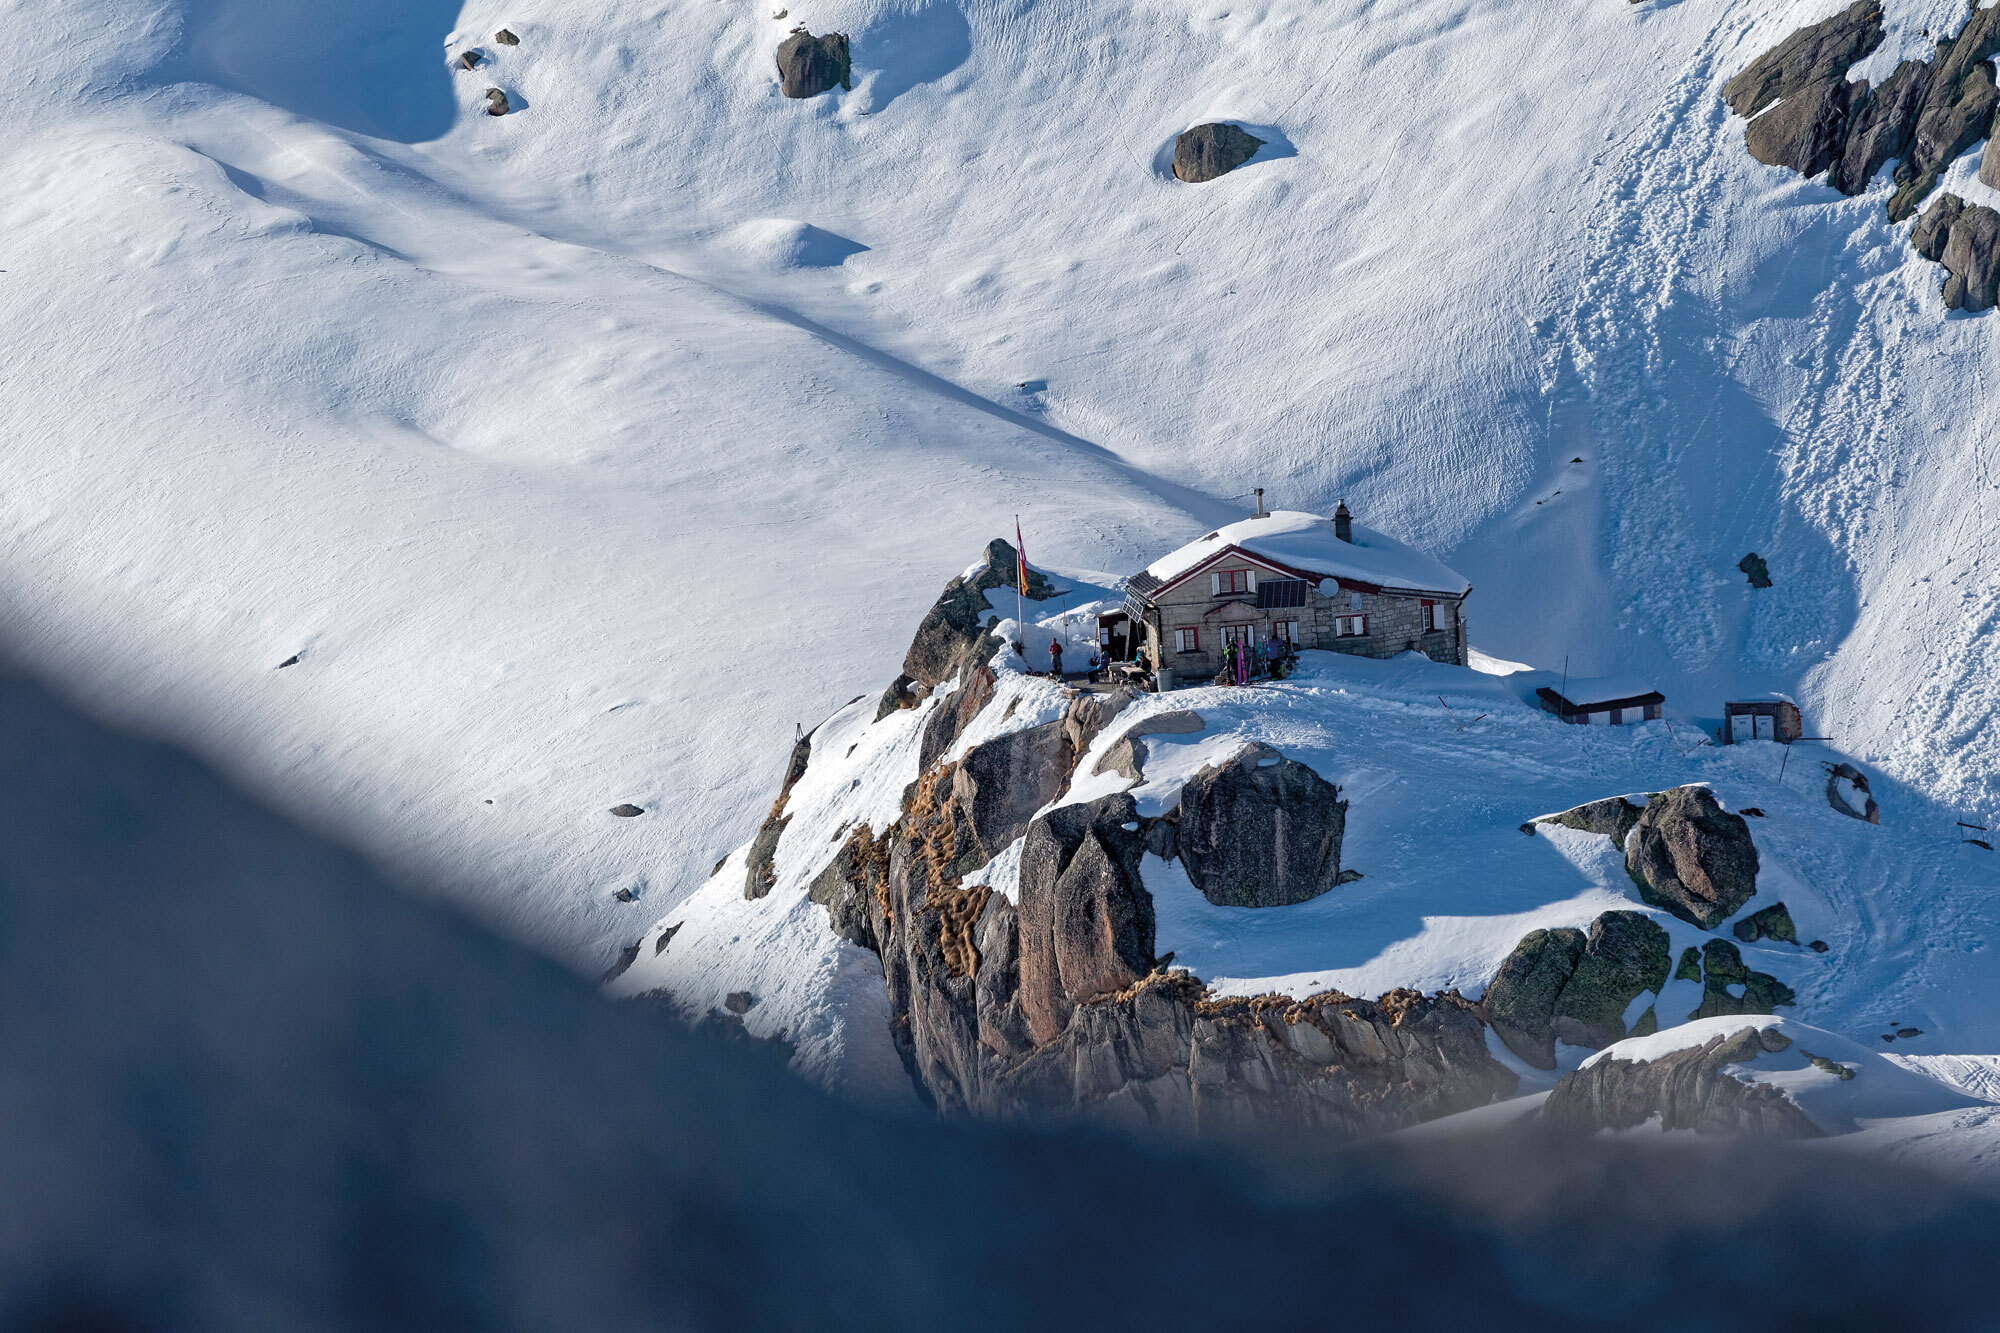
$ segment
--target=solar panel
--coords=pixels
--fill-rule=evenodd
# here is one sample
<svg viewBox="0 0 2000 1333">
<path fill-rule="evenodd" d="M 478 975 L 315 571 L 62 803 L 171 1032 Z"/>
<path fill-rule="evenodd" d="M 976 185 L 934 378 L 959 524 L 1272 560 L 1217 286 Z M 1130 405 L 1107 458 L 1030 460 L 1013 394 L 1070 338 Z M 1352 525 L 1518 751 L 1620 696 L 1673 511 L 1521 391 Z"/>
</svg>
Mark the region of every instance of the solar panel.
<svg viewBox="0 0 2000 1333">
<path fill-rule="evenodd" d="M 1257 605 L 1259 609 L 1274 609 L 1304 607 L 1309 582 L 1302 579 L 1261 579 L 1258 584 L 1258 596 Z"/>
</svg>

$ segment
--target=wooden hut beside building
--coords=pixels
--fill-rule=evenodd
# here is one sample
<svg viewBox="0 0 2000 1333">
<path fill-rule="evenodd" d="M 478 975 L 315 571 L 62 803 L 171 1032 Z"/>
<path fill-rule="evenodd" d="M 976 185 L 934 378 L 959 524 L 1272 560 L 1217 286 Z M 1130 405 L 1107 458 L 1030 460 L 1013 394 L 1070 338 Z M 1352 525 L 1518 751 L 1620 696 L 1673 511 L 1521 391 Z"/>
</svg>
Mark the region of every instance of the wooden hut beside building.
<svg viewBox="0 0 2000 1333">
<path fill-rule="evenodd" d="M 1725 744 L 1754 740 L 1772 740 L 1788 744 L 1803 736 L 1802 715 L 1796 703 L 1789 696 L 1773 693 L 1759 698 L 1725 701 L 1722 739 Z"/>
<path fill-rule="evenodd" d="M 1559 688 L 1541 687 L 1536 692 L 1544 710 L 1571 724 L 1615 725 L 1660 719 L 1665 696 L 1640 679 L 1626 676 L 1569 679 Z"/>
</svg>

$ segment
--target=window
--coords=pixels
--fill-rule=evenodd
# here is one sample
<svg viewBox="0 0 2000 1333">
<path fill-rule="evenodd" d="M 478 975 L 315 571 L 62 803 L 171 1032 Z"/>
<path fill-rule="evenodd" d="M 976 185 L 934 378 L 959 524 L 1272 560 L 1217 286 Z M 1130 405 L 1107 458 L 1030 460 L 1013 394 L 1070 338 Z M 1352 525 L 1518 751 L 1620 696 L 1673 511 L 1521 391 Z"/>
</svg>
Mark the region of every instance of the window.
<svg viewBox="0 0 2000 1333">
<path fill-rule="evenodd" d="M 1175 649 L 1177 653 L 1194 653 L 1200 651 L 1198 628 L 1178 628 L 1174 631 L 1175 639 Z"/>
<path fill-rule="evenodd" d="M 1247 624 L 1228 624 L 1223 627 L 1224 643 L 1250 644 L 1253 639 L 1254 626 Z"/>
<path fill-rule="evenodd" d="M 1256 589 L 1255 573 L 1247 568 L 1214 572 L 1211 575 L 1212 594 L 1218 596 L 1248 593 Z"/>
<path fill-rule="evenodd" d="M 1297 620 L 1279 620 L 1273 622 L 1273 629 L 1275 636 L 1290 644 L 1296 646 L 1299 641 Z"/>
<path fill-rule="evenodd" d="M 1337 637 L 1348 637 L 1365 636 L 1367 632 L 1367 617 L 1363 615 L 1343 615 L 1335 618 L 1335 631 Z"/>
<path fill-rule="evenodd" d="M 1430 600 L 1422 600 L 1421 605 L 1421 627 L 1424 632 L 1432 632 L 1438 628 L 1436 604 Z"/>
</svg>

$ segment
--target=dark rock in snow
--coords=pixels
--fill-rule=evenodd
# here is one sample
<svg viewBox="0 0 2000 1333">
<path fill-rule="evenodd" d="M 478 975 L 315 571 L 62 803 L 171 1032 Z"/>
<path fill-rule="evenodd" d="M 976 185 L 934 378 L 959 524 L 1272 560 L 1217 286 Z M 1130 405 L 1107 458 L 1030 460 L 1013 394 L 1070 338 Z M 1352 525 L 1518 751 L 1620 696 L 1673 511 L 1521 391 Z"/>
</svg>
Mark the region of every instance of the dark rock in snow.
<svg viewBox="0 0 2000 1333">
<path fill-rule="evenodd" d="M 1249 134 L 1237 126 L 1225 123 L 1208 123 L 1191 128 L 1178 137 L 1173 158 L 1173 170 L 1176 178 L 1188 183 L 1206 182 L 1226 174 L 1247 162 L 1265 142 Z"/>
<path fill-rule="evenodd" d="M 496 43 L 508 46 L 515 46 L 519 44 L 519 38 L 509 30 L 502 28 L 495 33 L 494 38 Z"/>
<path fill-rule="evenodd" d="M 1912 226 L 1910 238 L 1912 246 L 1922 257 L 1934 261 L 1941 260 L 1952 227 L 1965 208 L 1964 201 L 1955 194 L 1947 192 L 1938 196 Z"/>
<path fill-rule="evenodd" d="M 1755 912 L 1734 924 L 1731 931 L 1739 941 L 1750 944 L 1764 938 L 1795 945 L 1799 943 L 1794 924 L 1784 903 L 1780 902 Z"/>
<path fill-rule="evenodd" d="M 482 56 L 476 49 L 463 52 L 457 62 L 462 69 L 469 70 L 476 68 L 481 62 Z"/>
<path fill-rule="evenodd" d="M 985 593 L 1016 587 L 1016 548 L 1002 539 L 995 539 L 985 548 L 986 563 L 970 575 L 953 578 L 921 623 L 904 660 L 904 674 L 918 684 L 932 688 L 948 680 L 968 661 L 984 664 L 999 647 L 999 640 L 984 632 L 983 623 L 991 610 Z M 1029 571 L 1027 599 L 1041 601 L 1057 595 L 1041 572 Z"/>
<path fill-rule="evenodd" d="M 1746 125 L 1745 143 L 1752 156 L 1766 165 L 1788 167 L 1810 178 L 1827 169 L 1839 155 L 1848 125 L 1850 105 L 1859 86 L 1848 82 L 1842 74 L 1800 88 Z"/>
<path fill-rule="evenodd" d="M 1640 994 L 1659 991 L 1667 979 L 1671 958 L 1667 933 L 1643 913 L 1612 910 L 1597 917 L 1587 933 L 1573 928 L 1534 931 L 1522 939 L 1488 988 L 1483 1003 L 1496 1034 L 1524 1061 L 1544 1070 L 1556 1067 L 1554 1044 L 1557 1039 L 1569 1044 L 1600 1049 L 1628 1036 L 1622 1016 Z"/>
<path fill-rule="evenodd" d="M 1628 872 L 1646 903 L 1663 908 L 1705 930 L 1711 930 L 1735 913 L 1755 894 L 1758 857 L 1746 823 L 1740 816 L 1722 810 L 1709 789 L 1690 785 L 1655 794 L 1641 814 L 1626 847 Z"/>
<path fill-rule="evenodd" d="M 789 824 L 789 816 L 766 821 L 754 838 L 746 858 L 745 899 L 756 900 L 765 897 L 775 885 L 775 851 L 784 829 Z"/>
<path fill-rule="evenodd" d="M 1948 275 L 1941 289 L 1945 308 L 1978 311 L 1989 309 L 2000 303 L 2000 213 L 1984 205 L 1965 208 L 1951 223 L 1949 234 L 1939 258 Z"/>
<path fill-rule="evenodd" d="M 1749 1063 L 1765 1052 L 1788 1048 L 1791 1041 L 1775 1031 L 1747 1028 L 1646 1061 L 1603 1058 L 1560 1079 L 1543 1106 L 1542 1118 L 1559 1131 L 1582 1134 L 1635 1129 L 1656 1118 L 1664 1132 L 1691 1130 L 1699 1134 L 1796 1139 L 1822 1137 L 1822 1131 L 1776 1085 L 1747 1082 L 1724 1072 L 1725 1066 Z"/>
<path fill-rule="evenodd" d="M 990 859 L 1024 834 L 1033 815 L 1062 792 L 1068 782 L 1073 759 L 1061 721 L 1054 721 L 1007 733 L 972 748 L 957 765 L 951 792 L 962 808 L 980 850 Z"/>
<path fill-rule="evenodd" d="M 942 759 L 970 723 L 994 696 L 997 684 L 996 676 L 990 666 L 980 666 L 970 671 L 959 688 L 937 706 L 927 721 L 920 746 L 919 772 L 926 771 Z"/>
<path fill-rule="evenodd" d="M 661 931 L 656 939 L 654 951 L 655 955 L 663 953 L 672 939 L 682 927 L 682 923 L 676 923 Z"/>
<path fill-rule="evenodd" d="M 1922 1029 L 1911 1027 L 1901 1027 L 1896 1030 L 1895 1035 L 1901 1039 L 1907 1039 L 1922 1035 Z"/>
<path fill-rule="evenodd" d="M 1336 787 L 1309 768 L 1262 744 L 1251 744 L 1225 763 L 1206 767 L 1185 783 L 1180 800 L 1177 851 L 1193 883 L 1210 902 L 1223 906 L 1268 907 L 1301 903 L 1328 891 L 1341 881 L 1340 856 L 1347 808 Z"/>
<path fill-rule="evenodd" d="M 885 837 L 878 839 L 865 824 L 851 834 L 833 860 L 809 885 L 808 899 L 825 907 L 834 933 L 863 948 L 878 949 L 870 923 L 870 903 L 886 875 L 890 841 Z"/>
<path fill-rule="evenodd" d="M 1535 824 L 1550 823 L 1582 831 L 1600 834 L 1611 838 L 1622 848 L 1627 836 L 1640 817 L 1641 807 L 1620 796 L 1588 803 L 1557 814 L 1541 817 L 1522 827 L 1531 834 Z"/>
<path fill-rule="evenodd" d="M 630 803 L 622 803 L 610 808 L 609 813 L 617 817 L 626 818 L 636 817 L 645 813 L 643 808 Z"/>
<path fill-rule="evenodd" d="M 1694 1019 L 1724 1015 L 1773 1013 L 1776 1007 L 1794 1005 L 1796 997 L 1791 989 L 1771 975 L 1751 970 L 1743 963 L 1737 945 L 1721 939 L 1711 939 L 1703 948 L 1704 994 L 1701 1003 L 1688 1017 Z M 1731 994 L 1731 986 L 1742 987 L 1742 995 Z"/>
<path fill-rule="evenodd" d="M 1106 693 L 1088 692 L 1080 695 L 1070 706 L 1063 720 L 1064 732 L 1073 753 L 1082 755 L 1118 714 L 1140 697 L 1139 692 L 1129 686 L 1121 685 Z"/>
<path fill-rule="evenodd" d="M 916 707 L 921 700 L 911 687 L 914 683 L 908 675 L 899 673 L 884 690 L 879 700 L 874 720 L 878 722 L 893 712 Z"/>
<path fill-rule="evenodd" d="M 1556 1000 L 1575 969 L 1586 943 L 1583 931 L 1573 928 L 1533 930 L 1517 944 L 1486 991 L 1483 1001 L 1489 1023 L 1508 1048 L 1528 1064 L 1543 1069 L 1555 1069 L 1553 1014 Z"/>
<path fill-rule="evenodd" d="M 729 1012 L 739 1015 L 746 1014 L 757 1002 L 755 995 L 747 991 L 730 992 L 725 999 L 725 1007 Z"/>
<path fill-rule="evenodd" d="M 1694 946 L 1688 946 L 1681 954 L 1673 975 L 1673 979 L 1698 983 L 1702 980 L 1700 956 L 1700 950 Z"/>
<path fill-rule="evenodd" d="M 498 117 L 507 115 L 511 109 L 509 101 L 504 91 L 498 88 L 489 88 L 485 93 L 487 115 Z"/>
<path fill-rule="evenodd" d="M 779 48 L 776 58 L 783 96 L 796 99 L 809 98 L 825 92 L 837 85 L 844 89 L 850 87 L 850 58 L 848 36 L 837 32 L 815 37 L 801 28 L 794 31 Z"/>
<path fill-rule="evenodd" d="M 1829 172 L 1828 183 L 1845 194 L 1854 195 L 1865 190 L 1877 172 L 1890 161 L 1905 155 L 1931 86 L 1932 66 L 1926 61 L 1905 61 L 1878 87 L 1858 91 L 1849 109 L 1846 137 L 1840 155 Z"/>
<path fill-rule="evenodd" d="M 1129 987 L 1153 969 L 1155 924 L 1153 904 L 1139 877 L 1139 861 L 1144 848 L 1135 805 L 1128 795 L 1118 794 L 1085 804 L 1060 807 L 1034 820 L 1022 849 L 1018 906 L 1020 1011 L 1032 1040 L 1039 1044 L 1052 1040 L 1067 1026 L 1076 1004 Z"/>
<path fill-rule="evenodd" d="M 1754 551 L 1744 556 L 1737 566 L 1740 571 L 1746 574 L 1747 580 L 1750 585 L 1757 588 L 1768 588 L 1772 586 L 1766 561 Z"/>
<path fill-rule="evenodd" d="M 1825 940 L 1814 940 L 1809 943 L 1808 947 L 1818 953 L 1827 953 L 1830 947 Z"/>
<path fill-rule="evenodd" d="M 279 664 L 276 669 L 284 669 L 299 664 L 300 660 L 300 656 L 295 654 L 289 657 Z"/>
<path fill-rule="evenodd" d="M 1877 0 L 1858 0 L 1846 10 L 1817 24 L 1796 31 L 1729 81 L 1722 94 L 1734 113 L 1749 118 L 1771 103 L 1837 76 L 1843 76 L 1850 66 L 1874 50 L 1883 38 L 1882 9 Z"/>
<path fill-rule="evenodd" d="M 620 951 L 618 958 L 599 976 L 598 985 L 605 985 L 615 980 L 631 967 L 636 960 L 640 950 L 640 942 L 635 942 Z"/>
<path fill-rule="evenodd" d="M 1934 71 L 1931 89 L 1905 155 L 1893 174 L 1897 188 L 1887 204 L 1889 220 L 1899 222 L 1913 215 L 1950 161 L 1989 134 L 2000 89 L 1996 89 L 1993 68 L 1982 55 L 1977 61 L 1961 65 L 1957 58 L 1961 46 L 1974 36 L 1973 27 L 1991 28 L 1979 20 L 1987 11 L 1978 11 L 1950 55 L 1942 55 Z"/>
</svg>

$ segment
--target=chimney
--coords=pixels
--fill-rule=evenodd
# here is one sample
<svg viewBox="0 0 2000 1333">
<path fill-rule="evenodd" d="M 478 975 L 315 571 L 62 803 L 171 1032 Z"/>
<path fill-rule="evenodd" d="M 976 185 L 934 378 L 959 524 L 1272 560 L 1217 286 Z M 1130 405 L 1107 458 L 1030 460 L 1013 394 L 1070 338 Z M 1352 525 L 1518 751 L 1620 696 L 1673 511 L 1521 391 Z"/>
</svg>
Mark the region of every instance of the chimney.
<svg viewBox="0 0 2000 1333">
<path fill-rule="evenodd" d="M 1333 518 L 1333 526 L 1336 537 L 1343 542 L 1353 543 L 1352 517 L 1343 500 L 1339 503 Z"/>
<path fill-rule="evenodd" d="M 1256 508 L 1253 518 L 1263 518 L 1268 516 L 1264 506 L 1263 498 L 1264 492 L 1262 487 L 1254 489 Z"/>
</svg>

